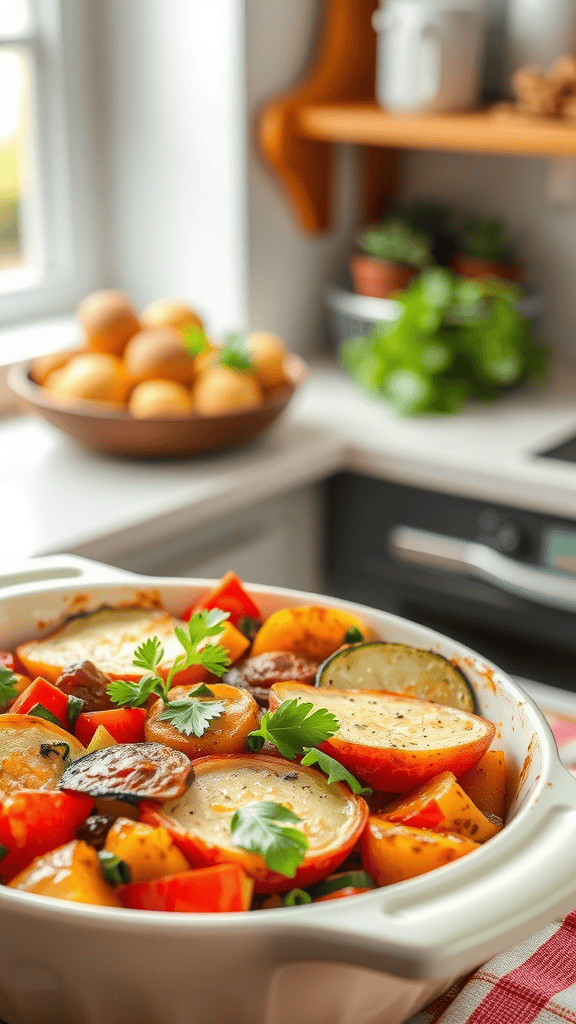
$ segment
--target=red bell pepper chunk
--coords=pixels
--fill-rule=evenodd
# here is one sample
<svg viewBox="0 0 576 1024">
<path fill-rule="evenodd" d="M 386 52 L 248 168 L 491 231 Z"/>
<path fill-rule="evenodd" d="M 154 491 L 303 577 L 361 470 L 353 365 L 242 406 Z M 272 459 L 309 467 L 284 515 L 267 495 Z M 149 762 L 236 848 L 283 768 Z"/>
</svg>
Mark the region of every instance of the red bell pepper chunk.
<svg viewBox="0 0 576 1024">
<path fill-rule="evenodd" d="M 81 713 L 76 721 L 75 732 L 76 737 L 84 746 L 88 746 L 95 732 L 100 725 L 104 726 L 111 736 L 119 743 L 135 743 L 144 741 L 144 724 L 146 717 L 146 710 L 142 708 L 118 708 L 109 710 L 95 712 Z"/>
<path fill-rule="evenodd" d="M 235 573 L 229 572 L 223 576 L 218 586 L 211 591 L 207 591 L 196 603 L 188 608 L 182 615 L 182 619 L 188 621 L 194 613 L 204 610 L 218 608 L 229 613 L 229 621 L 236 626 L 240 619 L 246 617 L 261 620 L 263 615 L 244 589 L 241 581 Z"/>
<path fill-rule="evenodd" d="M 36 858 L 75 839 L 77 830 L 90 813 L 94 805 L 93 798 L 84 794 L 59 791 L 31 790 L 19 790 L 7 796 L 0 807 L 0 843 L 7 852 L 0 860 L 0 875 L 8 882 Z"/>
<path fill-rule="evenodd" d="M 28 714 L 38 704 L 43 706 L 49 713 L 55 717 L 64 729 L 68 729 L 68 696 L 58 688 L 41 677 L 37 677 L 14 702 L 10 710 L 12 714 Z"/>
<path fill-rule="evenodd" d="M 228 863 L 156 878 L 152 881 L 126 884 L 117 893 L 124 907 L 143 910 L 186 912 L 219 912 L 242 911 L 249 907 L 252 886 L 239 864 Z"/>
<path fill-rule="evenodd" d="M 393 814 L 387 815 L 384 809 L 384 815 L 392 820 L 412 827 L 429 829 L 433 830 L 444 820 L 445 816 L 440 807 L 435 799 L 432 799 L 420 807 L 408 813 L 395 815 Z"/>
</svg>

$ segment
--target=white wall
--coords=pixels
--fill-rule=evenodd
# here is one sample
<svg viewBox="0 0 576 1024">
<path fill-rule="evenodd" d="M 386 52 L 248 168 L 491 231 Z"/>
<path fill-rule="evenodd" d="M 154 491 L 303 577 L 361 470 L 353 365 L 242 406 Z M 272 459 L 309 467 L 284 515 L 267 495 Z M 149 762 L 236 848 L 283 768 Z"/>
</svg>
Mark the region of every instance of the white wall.
<svg viewBox="0 0 576 1024">
<path fill-rule="evenodd" d="M 326 235 L 308 236 L 300 232 L 289 204 L 275 179 L 262 162 L 256 150 L 253 125 L 258 106 L 267 98 L 288 88 L 305 67 L 317 33 L 319 17 L 323 4 L 317 0 L 246 0 L 247 40 L 247 77 L 248 111 L 252 128 L 249 162 L 249 317 L 252 327 L 273 331 L 282 337 L 291 349 L 307 354 L 321 341 L 324 329 L 321 294 L 324 287 L 345 265 L 356 215 L 358 178 L 354 151 L 341 147 L 335 199 L 335 229 Z"/>
<path fill-rule="evenodd" d="M 96 21 L 95 115 L 102 144 L 100 170 L 102 214 L 106 229 L 106 282 L 127 289 L 139 307 L 165 294 L 189 300 L 206 318 L 209 329 L 218 332 L 240 325 L 246 318 L 247 279 L 245 58 L 243 0 L 99 0 Z"/>
</svg>

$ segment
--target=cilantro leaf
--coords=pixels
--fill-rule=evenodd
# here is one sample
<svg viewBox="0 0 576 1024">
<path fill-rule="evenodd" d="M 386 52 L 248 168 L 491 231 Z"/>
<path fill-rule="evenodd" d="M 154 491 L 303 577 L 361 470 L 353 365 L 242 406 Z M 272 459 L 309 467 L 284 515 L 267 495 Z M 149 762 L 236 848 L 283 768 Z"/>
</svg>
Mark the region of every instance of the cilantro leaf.
<svg viewBox="0 0 576 1024">
<path fill-rule="evenodd" d="M 112 702 L 120 706 L 140 707 L 145 704 L 150 695 L 155 693 L 163 697 L 163 681 L 154 675 L 143 676 L 138 682 L 132 682 L 121 680 L 111 682 L 107 687 L 107 692 Z"/>
<path fill-rule="evenodd" d="M 170 701 L 160 715 L 159 720 L 169 722 L 180 732 L 187 736 L 194 735 L 200 738 L 209 727 L 211 720 L 220 716 L 225 710 L 224 704 L 219 700 L 205 701 L 194 699 L 192 694 L 187 698 Z"/>
<path fill-rule="evenodd" d="M 154 636 L 146 639 L 136 650 L 133 662 L 134 666 L 142 668 L 155 675 L 156 671 L 164 656 L 164 651 L 161 645 L 161 641 L 158 637 Z"/>
<path fill-rule="evenodd" d="M 323 772 L 327 775 L 328 784 L 336 782 L 345 782 L 354 794 L 370 796 L 373 791 L 368 787 L 363 787 L 353 775 L 336 760 L 322 751 L 312 748 L 305 748 L 306 752 L 300 764 L 307 765 L 315 765 Z"/>
<path fill-rule="evenodd" d="M 4 666 L 0 666 L 0 705 L 5 705 L 8 701 L 13 700 L 19 695 L 16 687 L 16 676 L 11 670 Z"/>
<path fill-rule="evenodd" d="M 261 855 L 270 869 L 288 877 L 294 877 L 297 868 L 303 860 L 309 844 L 306 836 L 299 830 L 285 826 L 285 823 L 294 824 L 301 820 L 286 807 L 271 801 L 264 801 L 247 805 L 238 809 L 231 819 L 231 836 L 235 845 L 247 850 Z"/>
<path fill-rule="evenodd" d="M 313 703 L 299 701 L 295 698 L 284 702 L 272 713 L 266 712 L 261 721 L 259 729 L 249 733 L 248 744 L 252 750 L 260 750 L 266 740 L 275 744 L 281 755 L 292 761 L 305 748 L 313 746 L 329 738 L 338 731 L 339 723 L 335 716 L 325 708 L 314 709 Z"/>
</svg>

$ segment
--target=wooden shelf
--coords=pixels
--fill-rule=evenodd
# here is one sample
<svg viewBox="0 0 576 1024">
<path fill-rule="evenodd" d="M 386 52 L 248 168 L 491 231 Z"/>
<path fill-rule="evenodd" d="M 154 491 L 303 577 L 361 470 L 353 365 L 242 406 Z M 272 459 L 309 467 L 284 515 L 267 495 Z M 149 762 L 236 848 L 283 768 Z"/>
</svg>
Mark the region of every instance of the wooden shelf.
<svg viewBox="0 0 576 1024">
<path fill-rule="evenodd" d="M 530 118 L 484 111 L 438 115 L 392 114 L 381 109 L 376 103 L 359 102 L 339 104 L 303 104 L 296 113 L 297 125 L 303 137 L 319 141 L 357 143 L 375 146 L 557 157 L 576 157 L 576 122 L 555 120 L 548 118 Z"/>
<path fill-rule="evenodd" d="M 376 57 L 375 34 L 371 26 L 371 16 L 379 0 L 324 0 L 324 19 L 316 50 L 307 73 L 289 92 L 268 101 L 258 115 L 257 131 L 261 152 L 286 191 L 301 227 L 312 234 L 330 228 L 333 160 L 336 143 L 360 143 L 364 159 L 364 221 L 378 217 L 392 201 L 398 166 L 397 149 L 441 150 L 546 157 L 576 157 L 576 121 L 530 118 L 488 111 L 439 115 L 389 114 L 373 101 Z"/>
</svg>

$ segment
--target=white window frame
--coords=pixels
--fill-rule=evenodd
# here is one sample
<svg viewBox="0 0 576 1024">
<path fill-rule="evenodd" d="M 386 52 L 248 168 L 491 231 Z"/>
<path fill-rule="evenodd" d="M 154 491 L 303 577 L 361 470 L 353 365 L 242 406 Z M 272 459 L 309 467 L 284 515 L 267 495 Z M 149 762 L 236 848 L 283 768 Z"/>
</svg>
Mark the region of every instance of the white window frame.
<svg viewBox="0 0 576 1024">
<path fill-rule="evenodd" d="M 90 181 L 86 106 L 83 102 L 85 68 L 79 55 L 86 53 L 82 37 L 84 32 L 89 0 L 30 0 L 33 22 L 29 32 L 0 39 L 0 48 L 25 49 L 32 55 L 35 85 L 32 112 L 33 158 L 36 162 L 37 202 L 40 242 L 36 264 L 0 272 L 0 326 L 7 326 L 70 310 L 91 284 L 94 271 L 93 192 Z"/>
</svg>

